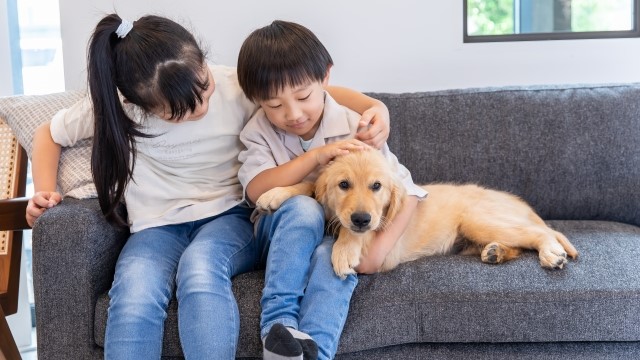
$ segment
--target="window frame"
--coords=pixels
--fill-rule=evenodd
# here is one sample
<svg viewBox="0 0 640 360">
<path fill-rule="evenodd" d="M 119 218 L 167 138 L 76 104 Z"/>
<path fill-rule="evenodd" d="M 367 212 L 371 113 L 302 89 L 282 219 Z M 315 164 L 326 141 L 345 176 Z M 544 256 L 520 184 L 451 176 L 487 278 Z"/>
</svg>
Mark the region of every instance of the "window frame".
<svg viewBox="0 0 640 360">
<path fill-rule="evenodd" d="M 558 40 L 595 39 L 630 38 L 635 38 L 640 37 L 640 30 L 639 26 L 640 20 L 640 0 L 633 0 L 633 16 L 634 22 L 632 30 L 620 31 L 604 31 L 582 32 L 560 32 L 538 33 L 529 33 L 498 35 L 468 35 L 468 6 L 468 0 L 463 0 L 463 43 L 509 42 L 520 41 L 535 41 Z"/>
<path fill-rule="evenodd" d="M 7 24 L 9 47 L 9 55 L 11 63 L 12 85 L 13 91 L 13 95 L 23 94 L 24 90 L 23 84 L 22 69 L 23 66 L 20 45 L 20 35 L 18 17 L 17 0 L 6 0 L 6 6 Z"/>
</svg>

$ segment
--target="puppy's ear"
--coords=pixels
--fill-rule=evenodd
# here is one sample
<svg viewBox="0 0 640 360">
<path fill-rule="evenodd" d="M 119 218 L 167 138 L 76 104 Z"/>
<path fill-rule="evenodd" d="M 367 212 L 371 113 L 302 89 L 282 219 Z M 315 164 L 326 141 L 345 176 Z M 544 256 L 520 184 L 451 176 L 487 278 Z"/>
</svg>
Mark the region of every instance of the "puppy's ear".
<svg viewBox="0 0 640 360">
<path fill-rule="evenodd" d="M 326 195 L 327 197 L 327 186 L 328 176 L 326 175 L 326 171 L 322 171 L 315 183 L 314 197 L 318 202 L 324 206 L 327 202 Z"/>
<path fill-rule="evenodd" d="M 387 221 L 392 221 L 403 206 L 406 192 L 401 182 L 393 181 L 393 183 L 391 191 L 389 204 L 386 212 L 385 217 Z"/>
</svg>

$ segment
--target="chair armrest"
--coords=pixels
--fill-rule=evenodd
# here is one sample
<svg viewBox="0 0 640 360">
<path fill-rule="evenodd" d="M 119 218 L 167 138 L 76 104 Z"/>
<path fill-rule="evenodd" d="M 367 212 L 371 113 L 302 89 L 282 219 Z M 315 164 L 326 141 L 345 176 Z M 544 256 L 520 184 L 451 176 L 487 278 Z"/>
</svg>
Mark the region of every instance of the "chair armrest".
<svg viewBox="0 0 640 360">
<path fill-rule="evenodd" d="M 31 229 L 26 220 L 26 209 L 29 199 L 25 197 L 19 197 L 21 198 L 4 199 L 0 201 L 0 230 L 20 230 Z"/>
<path fill-rule="evenodd" d="M 34 288 L 36 308 L 38 355 L 40 359 L 87 359 L 100 357 L 101 353 L 94 340 L 94 308 L 99 295 L 108 291 L 112 283 L 116 260 L 129 234 L 128 230 L 115 227 L 105 221 L 96 199 L 79 200 L 66 197 L 60 204 L 46 211 L 35 223 L 33 231 L 33 256 Z"/>
</svg>

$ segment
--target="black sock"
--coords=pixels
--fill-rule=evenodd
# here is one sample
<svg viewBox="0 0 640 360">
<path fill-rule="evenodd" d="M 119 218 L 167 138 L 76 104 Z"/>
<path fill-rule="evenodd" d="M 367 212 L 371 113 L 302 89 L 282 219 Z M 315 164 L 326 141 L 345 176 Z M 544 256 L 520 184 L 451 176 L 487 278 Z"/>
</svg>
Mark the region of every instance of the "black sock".
<svg viewBox="0 0 640 360">
<path fill-rule="evenodd" d="M 304 360 L 317 360 L 318 356 L 318 347 L 315 341 L 311 337 L 310 335 L 299 330 L 287 327 L 287 329 L 300 344 L 303 350 L 303 356 Z"/>
<path fill-rule="evenodd" d="M 315 341 L 311 339 L 296 339 L 300 344 L 302 348 L 303 352 L 303 359 L 306 360 L 317 360 L 318 358 L 318 349 L 317 345 Z"/>
<path fill-rule="evenodd" d="M 290 359 L 295 360 L 303 360 L 303 349 L 300 343 L 287 329 L 284 325 L 277 323 L 272 326 L 264 341 L 263 356 L 264 360 L 286 360 Z M 317 346 L 316 348 L 316 358 L 317 356 Z"/>
</svg>

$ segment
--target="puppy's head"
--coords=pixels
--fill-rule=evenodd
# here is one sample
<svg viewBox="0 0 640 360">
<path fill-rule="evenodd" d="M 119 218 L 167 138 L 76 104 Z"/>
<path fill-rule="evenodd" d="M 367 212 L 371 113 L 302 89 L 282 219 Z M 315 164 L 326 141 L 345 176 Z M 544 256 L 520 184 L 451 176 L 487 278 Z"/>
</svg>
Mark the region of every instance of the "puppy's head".
<svg viewBox="0 0 640 360">
<path fill-rule="evenodd" d="M 401 207 L 405 194 L 404 187 L 400 184 L 384 156 L 378 150 L 365 150 L 352 152 L 347 155 L 337 157 L 334 161 L 325 167 L 315 183 L 315 197 L 324 206 L 330 228 L 339 225 L 349 230 L 356 235 L 384 228 L 395 216 Z"/>
</svg>

